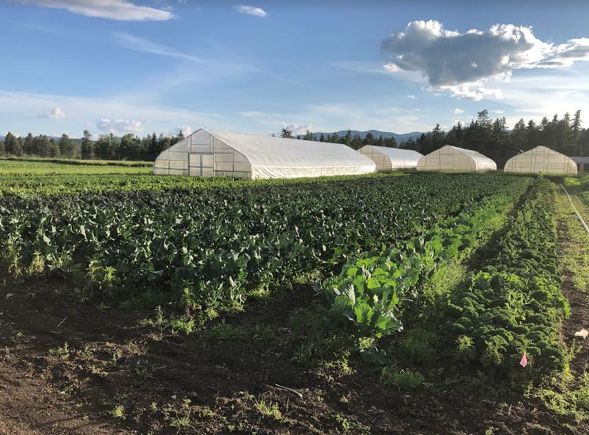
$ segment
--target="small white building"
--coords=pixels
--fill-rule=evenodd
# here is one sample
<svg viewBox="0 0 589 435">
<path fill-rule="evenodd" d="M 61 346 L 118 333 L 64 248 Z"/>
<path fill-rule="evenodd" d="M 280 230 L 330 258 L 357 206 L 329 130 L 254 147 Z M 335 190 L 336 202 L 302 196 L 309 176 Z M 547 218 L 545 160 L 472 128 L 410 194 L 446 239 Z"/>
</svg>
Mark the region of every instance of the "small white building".
<svg viewBox="0 0 589 435">
<path fill-rule="evenodd" d="M 528 151 L 519 154 L 508 160 L 504 168 L 504 172 L 519 173 L 534 173 L 577 175 L 577 165 L 574 160 L 561 153 L 544 146 L 538 146 Z"/>
<path fill-rule="evenodd" d="M 460 172 L 481 172 L 497 170 L 497 166 L 495 162 L 489 158 L 475 151 L 448 145 L 441 148 L 426 155 L 419 160 L 417 167 L 418 171 L 437 171 Z"/>
<path fill-rule="evenodd" d="M 375 162 L 377 171 L 380 172 L 385 172 L 392 171 L 396 169 L 405 169 L 416 168 L 418 162 L 423 155 L 413 150 L 385 147 L 371 145 L 367 145 L 358 150 L 358 152 L 368 157 Z"/>
<path fill-rule="evenodd" d="M 369 174 L 375 172 L 376 166 L 372 160 L 343 144 L 330 143 L 271 137 L 257 134 L 249 134 L 199 129 L 160 154 L 156 159 L 153 172 L 160 175 L 177 175 L 210 177 L 221 176 L 250 179 L 287 178 Z"/>
</svg>

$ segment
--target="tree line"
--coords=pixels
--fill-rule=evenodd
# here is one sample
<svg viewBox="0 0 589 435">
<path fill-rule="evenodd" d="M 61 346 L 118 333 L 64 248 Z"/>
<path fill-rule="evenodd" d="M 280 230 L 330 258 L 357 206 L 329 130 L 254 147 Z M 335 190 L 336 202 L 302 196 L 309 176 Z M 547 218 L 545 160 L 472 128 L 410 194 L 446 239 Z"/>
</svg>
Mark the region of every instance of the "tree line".
<svg viewBox="0 0 589 435">
<path fill-rule="evenodd" d="M 494 120 L 490 118 L 487 109 L 477 113 L 477 118 L 472 120 L 469 125 L 464 126 L 460 123 L 455 124 L 448 132 L 443 131 L 438 123 L 430 132 L 424 133 L 416 140 L 411 139 L 400 144 L 402 148 L 417 150 L 423 154 L 429 153 L 445 145 L 452 145 L 477 151 L 485 155 L 491 156 L 503 150 L 509 150 L 513 154 L 531 149 L 539 145 L 543 145 L 569 156 L 589 156 L 589 129 L 583 129 L 580 110 L 571 118 L 567 112 L 561 120 L 556 115 L 550 120 L 545 116 L 538 125 L 532 119 L 526 123 L 523 118 L 517 122 L 512 130 L 507 129 L 505 116 Z"/>
<path fill-rule="evenodd" d="M 296 139 L 333 143 L 339 143 L 344 144 L 356 150 L 361 148 L 366 145 L 372 145 L 395 148 L 398 147 L 397 141 L 394 137 L 386 138 L 381 135 L 377 138 L 370 132 L 363 138 L 358 134 L 352 135 L 351 130 L 348 130 L 346 134 L 340 137 L 337 132 L 332 134 L 326 134 L 322 133 L 318 136 L 309 130 L 307 130 L 305 135 L 297 135 Z M 292 131 L 285 127 L 281 131 L 281 137 L 286 138 L 293 138 Z"/>
<path fill-rule="evenodd" d="M 112 134 L 100 136 L 98 140 L 92 141 L 90 132 L 85 129 L 82 140 L 75 140 L 64 134 L 58 139 L 50 138 L 44 135 L 34 137 L 30 132 L 26 137 L 17 137 L 9 132 L 3 141 L 0 141 L 0 155 L 17 156 L 31 156 L 51 158 L 82 159 L 153 161 L 163 151 L 184 138 L 183 133 L 170 137 L 162 134 L 158 136 L 154 133 L 143 138 L 130 134 L 125 135 L 120 138 Z"/>
<path fill-rule="evenodd" d="M 369 132 L 363 139 L 357 134 L 353 135 L 349 129 L 345 135 L 340 136 L 336 133 L 317 135 L 308 130 L 305 135 L 298 135 L 297 139 L 344 144 L 356 150 L 367 144 L 388 147 L 396 147 L 415 150 L 423 154 L 429 153 L 445 145 L 452 145 L 477 151 L 494 159 L 499 163 L 511 156 L 539 145 L 544 145 L 569 156 L 589 156 L 589 129 L 582 128 L 581 113 L 579 109 L 572 118 L 567 112 L 561 120 L 556 114 L 550 121 L 546 116 L 537 125 L 532 119 L 526 123 L 522 118 L 517 122 L 512 130 L 508 130 L 505 117 L 491 119 L 487 110 L 483 110 L 467 125 L 457 122 L 447 133 L 437 124 L 431 131 L 424 133 L 417 139 L 411 139 L 397 143 L 396 138 L 375 137 Z M 163 151 L 185 137 L 182 133 L 172 137 L 153 134 L 140 138 L 132 134 L 125 135 L 120 138 L 110 134 L 101 136 L 94 142 L 89 131 L 85 130 L 82 140 L 73 140 L 64 134 L 58 140 L 43 135 L 34 137 L 29 133 L 26 137 L 17 137 L 11 133 L 7 134 L 4 141 L 0 141 L 0 155 L 112 160 L 140 160 L 153 161 Z M 293 138 L 293 132 L 285 126 L 279 136 L 286 138 Z"/>
</svg>

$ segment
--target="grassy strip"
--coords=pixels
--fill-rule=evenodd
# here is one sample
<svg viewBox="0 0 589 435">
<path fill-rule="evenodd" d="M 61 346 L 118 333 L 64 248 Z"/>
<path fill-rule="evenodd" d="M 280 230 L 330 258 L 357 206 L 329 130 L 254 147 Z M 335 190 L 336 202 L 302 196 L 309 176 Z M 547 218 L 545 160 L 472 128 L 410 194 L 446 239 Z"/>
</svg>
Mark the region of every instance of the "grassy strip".
<svg viewBox="0 0 589 435">
<path fill-rule="evenodd" d="M 73 159 L 69 159 L 33 157 L 0 157 L 0 166 L 4 162 L 16 162 L 45 163 L 49 163 L 66 165 L 97 166 L 113 166 L 136 167 L 153 167 L 153 162 L 147 161 L 133 161 L 111 160 L 93 160 Z"/>
<path fill-rule="evenodd" d="M 453 296 L 447 312 L 450 318 L 446 326 L 454 343 L 448 343 L 461 359 L 481 364 L 490 372 L 513 378 L 534 377 L 543 373 L 562 372 L 567 368 L 567 353 L 561 341 L 559 330 L 560 321 L 570 314 L 570 308 L 560 289 L 561 282 L 557 248 L 557 237 L 555 225 L 556 211 L 554 197 L 554 185 L 545 179 L 538 179 L 528 194 L 528 198 L 522 207 L 507 225 L 507 230 L 495 244 L 479 271 L 473 276 L 471 285 L 458 291 Z M 520 367 L 519 362 L 525 352 L 529 363 L 526 368 Z"/>
<path fill-rule="evenodd" d="M 564 269 L 570 273 L 573 284 L 577 290 L 589 293 L 589 236 L 580 223 L 564 192 L 559 191 L 557 195 L 557 204 L 559 211 L 560 209 L 562 229 L 568 243 L 563 244 L 560 258 Z"/>
<path fill-rule="evenodd" d="M 564 184 L 566 188 L 569 193 L 578 198 L 579 201 L 583 203 L 584 207 L 584 212 L 579 209 L 579 211 L 587 222 L 586 218 L 589 213 L 589 175 L 586 175 L 580 178 L 572 177 L 568 177 L 564 179 Z"/>
</svg>

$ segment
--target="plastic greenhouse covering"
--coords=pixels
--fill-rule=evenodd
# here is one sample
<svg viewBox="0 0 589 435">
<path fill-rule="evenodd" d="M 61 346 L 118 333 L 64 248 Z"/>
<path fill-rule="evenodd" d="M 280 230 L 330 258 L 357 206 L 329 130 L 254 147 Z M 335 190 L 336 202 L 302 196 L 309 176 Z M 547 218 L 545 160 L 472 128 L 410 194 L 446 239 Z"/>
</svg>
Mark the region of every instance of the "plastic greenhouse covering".
<svg viewBox="0 0 589 435">
<path fill-rule="evenodd" d="M 524 173 L 566 174 L 577 175 L 577 165 L 573 160 L 565 155 L 544 146 L 539 146 L 515 156 L 508 160 L 504 169 L 505 172 Z"/>
<path fill-rule="evenodd" d="M 416 168 L 419 159 L 424 156 L 416 151 L 395 148 L 367 145 L 357 151 L 368 157 L 375 162 L 377 171 L 382 172 L 391 171 L 397 169 Z"/>
<path fill-rule="evenodd" d="M 330 143 L 271 137 L 263 135 L 239 133 L 200 129 L 160 154 L 156 160 L 154 167 L 154 174 L 202 176 L 206 177 L 223 176 L 252 179 L 287 178 L 366 174 L 375 172 L 376 166 L 373 161 L 345 145 Z"/>
<path fill-rule="evenodd" d="M 493 170 L 497 170 L 497 166 L 495 162 L 489 158 L 475 151 L 461 148 L 449 145 L 447 145 L 421 158 L 418 163 L 417 169 L 421 171 L 447 171 L 470 172 L 483 172 Z"/>
</svg>

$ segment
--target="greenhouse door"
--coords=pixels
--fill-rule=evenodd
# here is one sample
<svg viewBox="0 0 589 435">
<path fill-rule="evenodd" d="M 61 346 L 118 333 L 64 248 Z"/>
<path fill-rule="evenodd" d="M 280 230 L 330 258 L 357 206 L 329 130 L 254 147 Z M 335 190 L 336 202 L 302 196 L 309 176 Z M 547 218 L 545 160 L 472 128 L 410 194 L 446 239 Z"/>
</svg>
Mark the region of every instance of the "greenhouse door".
<svg viewBox="0 0 589 435">
<path fill-rule="evenodd" d="M 214 176 L 214 153 L 189 153 L 189 159 L 190 175 L 193 176 L 211 177 Z"/>
</svg>

